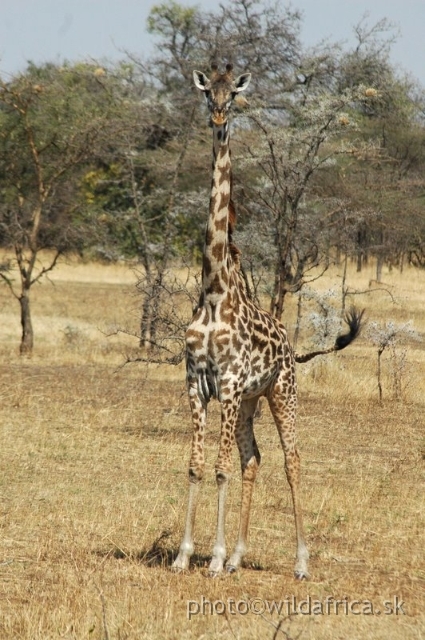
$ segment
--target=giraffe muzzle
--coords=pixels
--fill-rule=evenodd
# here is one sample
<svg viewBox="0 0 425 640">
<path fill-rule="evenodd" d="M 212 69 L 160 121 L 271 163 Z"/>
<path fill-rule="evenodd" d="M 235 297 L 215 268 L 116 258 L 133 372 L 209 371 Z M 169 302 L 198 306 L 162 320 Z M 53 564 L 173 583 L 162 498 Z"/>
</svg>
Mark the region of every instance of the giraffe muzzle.
<svg viewBox="0 0 425 640">
<path fill-rule="evenodd" d="M 215 110 L 211 115 L 211 119 L 212 123 L 218 126 L 222 125 L 226 122 L 227 118 L 226 113 L 223 111 L 219 110 Z"/>
</svg>

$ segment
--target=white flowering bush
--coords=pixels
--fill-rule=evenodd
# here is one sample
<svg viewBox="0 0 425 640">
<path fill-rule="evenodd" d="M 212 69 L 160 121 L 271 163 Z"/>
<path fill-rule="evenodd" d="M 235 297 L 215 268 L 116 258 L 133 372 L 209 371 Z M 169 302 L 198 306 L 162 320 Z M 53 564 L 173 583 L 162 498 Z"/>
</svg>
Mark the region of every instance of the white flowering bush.
<svg viewBox="0 0 425 640">
<path fill-rule="evenodd" d="M 377 350 L 377 379 L 379 399 L 382 403 L 383 395 L 383 372 L 382 356 L 385 351 L 388 351 L 389 357 L 387 363 L 387 368 L 392 388 L 392 395 L 394 400 L 401 400 L 410 382 L 410 368 L 407 357 L 407 352 L 408 344 L 412 342 L 421 340 L 421 337 L 414 327 L 412 321 L 398 324 L 391 320 L 384 322 L 379 322 L 373 321 L 369 322 L 365 333 L 366 337 L 370 340 Z"/>
</svg>

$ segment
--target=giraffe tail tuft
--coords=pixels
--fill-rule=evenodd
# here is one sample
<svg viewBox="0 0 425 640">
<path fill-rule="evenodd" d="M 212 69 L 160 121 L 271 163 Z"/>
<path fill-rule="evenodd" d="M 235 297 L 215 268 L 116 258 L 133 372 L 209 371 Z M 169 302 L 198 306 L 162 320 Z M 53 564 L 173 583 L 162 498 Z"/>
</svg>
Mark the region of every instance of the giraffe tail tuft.
<svg viewBox="0 0 425 640">
<path fill-rule="evenodd" d="M 346 313 L 344 319 L 345 323 L 348 325 L 349 331 L 348 333 L 340 335 L 336 338 L 335 345 L 335 351 L 343 349 L 356 339 L 360 333 L 362 326 L 362 320 L 365 310 L 359 310 L 353 305 Z"/>
<path fill-rule="evenodd" d="M 343 318 L 349 329 L 348 333 L 337 336 L 334 346 L 328 349 L 320 350 L 304 354 L 300 354 L 294 353 L 294 358 L 297 363 L 305 363 L 317 356 L 327 354 L 344 349 L 346 347 L 354 341 L 359 335 L 363 325 L 362 320 L 364 313 L 364 309 L 360 311 L 356 307 L 352 306 L 349 311 L 348 310 Z"/>
</svg>

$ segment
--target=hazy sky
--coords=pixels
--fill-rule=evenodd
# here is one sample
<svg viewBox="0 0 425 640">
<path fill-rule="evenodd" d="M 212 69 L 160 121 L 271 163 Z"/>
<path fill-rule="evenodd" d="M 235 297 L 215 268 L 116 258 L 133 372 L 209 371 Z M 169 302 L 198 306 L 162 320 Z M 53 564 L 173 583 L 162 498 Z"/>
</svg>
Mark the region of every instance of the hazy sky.
<svg viewBox="0 0 425 640">
<path fill-rule="evenodd" d="M 49 61 L 57 63 L 93 58 L 98 59 L 105 58 L 116 60 L 123 57 L 122 51 L 127 50 L 140 56 L 152 51 L 152 40 L 145 30 L 147 16 L 151 7 L 163 0 L 52 0 L 0 0 L 0 75 L 5 79 L 11 74 L 24 70 L 28 60 L 38 64 Z M 291 7 L 302 10 L 303 16 L 302 40 L 307 45 L 313 45 L 327 37 L 331 42 L 352 40 L 352 27 L 368 11 L 370 25 L 387 16 L 400 30 L 400 38 L 393 48 L 392 61 L 402 69 L 410 73 L 425 86 L 425 0 L 292 0 Z M 179 0 L 181 4 L 190 5 L 196 4 L 207 9 L 214 9 L 218 3 L 214 0 Z"/>
</svg>

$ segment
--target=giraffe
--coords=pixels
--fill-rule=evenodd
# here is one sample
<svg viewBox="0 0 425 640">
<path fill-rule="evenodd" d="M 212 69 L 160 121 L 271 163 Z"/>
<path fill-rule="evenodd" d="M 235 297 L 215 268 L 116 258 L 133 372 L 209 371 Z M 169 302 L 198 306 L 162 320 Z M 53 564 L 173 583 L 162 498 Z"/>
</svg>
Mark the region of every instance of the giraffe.
<svg viewBox="0 0 425 640">
<path fill-rule="evenodd" d="M 221 428 L 219 449 L 215 470 L 218 493 L 218 510 L 216 534 L 209 570 L 210 576 L 217 576 L 225 569 L 229 574 L 237 570 L 247 549 L 248 528 L 253 486 L 260 463 L 260 456 L 253 429 L 254 416 L 260 396 L 266 397 L 277 428 L 284 455 L 285 470 L 292 496 L 296 535 L 295 577 L 301 579 L 308 577 L 308 552 L 305 541 L 299 492 L 300 461 L 295 438 L 295 422 L 297 401 L 295 361 L 304 362 L 315 356 L 344 348 L 356 337 L 360 329 L 361 314 L 354 310 L 346 316 L 350 332 L 338 337 L 333 347 L 302 356 L 293 353 L 283 324 L 249 299 L 241 272 L 239 251 L 232 241 L 232 234 L 235 223 L 235 211 L 231 197 L 231 167 L 228 116 L 232 101 L 238 93 L 246 90 L 252 74 L 244 73 L 235 79 L 231 64 L 227 64 L 225 72 L 221 74 L 213 63 L 211 78 L 199 71 L 193 72 L 195 86 L 203 92 L 207 101 L 213 133 L 213 159 L 211 192 L 202 266 L 202 289 L 198 306 L 186 333 L 187 385 L 193 425 L 193 431 L 189 469 L 189 492 L 185 532 L 172 570 L 178 571 L 187 570 L 194 550 L 193 532 L 200 485 L 204 474 L 204 436 L 208 402 L 214 397 L 221 403 Z M 225 523 L 226 494 L 232 471 L 231 452 L 235 440 L 239 451 L 242 476 L 242 493 L 239 529 L 236 545 L 226 564 Z"/>
</svg>

